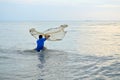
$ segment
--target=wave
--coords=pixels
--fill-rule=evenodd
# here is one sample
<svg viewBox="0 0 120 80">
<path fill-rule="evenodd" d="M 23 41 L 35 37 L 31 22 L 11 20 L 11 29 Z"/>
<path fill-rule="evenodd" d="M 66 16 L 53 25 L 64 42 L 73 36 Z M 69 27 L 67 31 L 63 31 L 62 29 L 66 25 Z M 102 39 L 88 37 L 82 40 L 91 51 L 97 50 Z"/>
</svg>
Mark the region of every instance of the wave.
<svg viewBox="0 0 120 80">
<path fill-rule="evenodd" d="M 1 64 L 0 68 L 4 74 L 5 75 L 1 76 L 0 75 L 0 79 L 5 79 L 8 77 L 9 80 L 18 79 L 23 79 L 30 80 L 28 79 L 39 80 L 58 80 L 56 79 L 63 80 L 101 80 L 116 80 L 120 78 L 120 72 L 119 74 L 120 68 L 120 62 L 119 57 L 113 56 L 98 56 L 84 55 L 72 52 L 68 52 L 59 50 L 54 50 L 48 49 L 44 51 L 39 52 L 35 52 L 32 50 L 14 50 L 4 49 L 0 49 L 0 64 Z M 12 74 L 12 76 L 9 75 Z M 0 74 L 1 75 L 1 72 Z M 9 76 L 6 76 L 7 75 Z"/>
</svg>

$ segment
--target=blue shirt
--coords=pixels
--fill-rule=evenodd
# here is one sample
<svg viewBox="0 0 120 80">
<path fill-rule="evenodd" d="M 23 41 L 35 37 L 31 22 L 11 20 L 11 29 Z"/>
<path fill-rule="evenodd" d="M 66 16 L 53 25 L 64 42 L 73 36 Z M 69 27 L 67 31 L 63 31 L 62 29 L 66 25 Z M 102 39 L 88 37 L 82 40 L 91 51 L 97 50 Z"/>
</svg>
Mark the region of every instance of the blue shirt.
<svg viewBox="0 0 120 80">
<path fill-rule="evenodd" d="M 39 51 L 38 52 L 44 48 L 44 43 L 46 40 L 46 38 L 40 38 L 42 39 L 38 39 L 37 42 L 37 46 L 35 50 Z"/>
</svg>

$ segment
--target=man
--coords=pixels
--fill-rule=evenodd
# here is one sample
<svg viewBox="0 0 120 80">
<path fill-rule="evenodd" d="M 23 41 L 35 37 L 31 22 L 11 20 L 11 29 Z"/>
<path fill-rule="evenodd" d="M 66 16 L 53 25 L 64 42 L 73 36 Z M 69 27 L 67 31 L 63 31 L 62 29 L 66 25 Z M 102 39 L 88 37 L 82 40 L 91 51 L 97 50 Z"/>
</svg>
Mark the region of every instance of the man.
<svg viewBox="0 0 120 80">
<path fill-rule="evenodd" d="M 42 35 L 39 35 L 39 39 L 37 41 L 37 47 L 35 49 L 37 52 L 41 52 L 39 51 L 42 50 L 46 47 L 44 47 L 44 42 L 51 36 L 49 35 L 45 35 L 45 37 L 44 39 Z"/>
</svg>

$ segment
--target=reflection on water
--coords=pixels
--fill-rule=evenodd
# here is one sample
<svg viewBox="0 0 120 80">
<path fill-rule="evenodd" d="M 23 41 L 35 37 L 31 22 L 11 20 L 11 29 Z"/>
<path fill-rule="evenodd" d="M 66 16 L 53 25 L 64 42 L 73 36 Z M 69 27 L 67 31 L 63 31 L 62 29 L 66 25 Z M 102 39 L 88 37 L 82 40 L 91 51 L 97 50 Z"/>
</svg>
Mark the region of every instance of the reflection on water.
<svg viewBox="0 0 120 80">
<path fill-rule="evenodd" d="M 106 56 L 112 55 L 119 54 L 120 50 L 120 45 L 119 47 L 120 41 L 120 35 L 119 37 L 120 33 L 120 29 L 119 25 L 114 26 L 114 24 L 112 25 L 104 25 L 100 24 L 102 25 L 96 25 L 84 26 L 87 27 L 86 29 L 79 27 L 79 32 L 80 32 L 79 34 L 83 36 L 77 37 L 80 39 L 77 39 L 77 41 L 79 44 L 78 51 L 79 49 L 80 53 L 88 53 L 88 54 L 90 53 L 91 55 Z"/>
<path fill-rule="evenodd" d="M 42 69 L 44 66 L 45 60 L 44 56 L 45 58 L 45 54 L 43 52 L 39 54 L 38 55 L 40 62 L 41 63 L 37 66 Z"/>
</svg>

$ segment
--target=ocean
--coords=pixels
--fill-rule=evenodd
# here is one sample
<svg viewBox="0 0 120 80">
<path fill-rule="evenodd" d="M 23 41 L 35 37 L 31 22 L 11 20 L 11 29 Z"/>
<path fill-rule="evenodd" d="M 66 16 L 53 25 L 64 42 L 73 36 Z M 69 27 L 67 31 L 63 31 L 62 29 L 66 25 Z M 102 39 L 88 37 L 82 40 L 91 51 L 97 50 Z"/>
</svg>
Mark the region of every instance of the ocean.
<svg viewBox="0 0 120 80">
<path fill-rule="evenodd" d="M 120 22 L 118 21 L 38 21 L 34 22 L 0 22 L 0 80 L 120 80 Z M 35 29 L 41 32 L 42 32 L 47 29 L 52 28 L 54 28 L 59 26 L 62 24 L 66 24 L 69 26 L 65 29 L 67 33 L 62 41 L 46 41 L 45 44 L 46 48 L 47 46 L 47 50 L 39 52 L 34 52 L 33 50 L 36 46 L 36 39 L 31 36 L 29 32 L 30 27 L 31 28 L 37 28 Z"/>
</svg>

